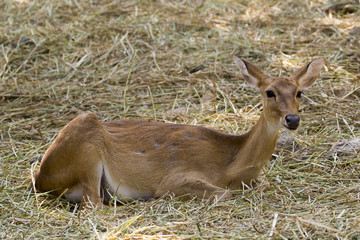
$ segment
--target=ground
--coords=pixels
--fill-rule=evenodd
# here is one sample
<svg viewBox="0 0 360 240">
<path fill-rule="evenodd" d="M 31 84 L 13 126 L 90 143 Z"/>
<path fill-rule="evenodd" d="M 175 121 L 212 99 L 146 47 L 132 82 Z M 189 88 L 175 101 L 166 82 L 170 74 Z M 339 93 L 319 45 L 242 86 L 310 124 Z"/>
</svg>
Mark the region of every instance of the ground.
<svg viewBox="0 0 360 240">
<path fill-rule="evenodd" d="M 193 0 L 112 1 L 108 0 L 5 0 L 0 2 L 0 127 L 0 238 L 19 239 L 49 238 L 134 239 L 213 239 L 237 238 L 262 239 L 268 238 L 283 239 L 360 239 L 360 163 L 359 152 L 343 154 L 328 153 L 334 144 L 360 137 L 360 63 L 360 12 L 355 0 L 341 6 L 321 0 L 294 1 L 286 0 L 275 1 Z M 260 95 L 245 83 L 232 60 L 233 54 L 248 59 L 273 76 L 286 75 L 317 57 L 325 57 L 327 62 L 318 80 L 312 88 L 305 92 L 301 109 L 302 125 L 294 136 L 297 143 L 296 149 L 282 144 L 264 171 L 263 177 L 272 187 L 268 192 L 261 188 L 236 192 L 233 200 L 225 202 L 214 202 L 195 199 L 184 202 L 170 196 L 150 202 L 140 202 L 80 213 L 76 204 L 44 194 L 34 194 L 27 190 L 34 168 L 30 168 L 30 161 L 44 152 L 64 125 L 78 114 L 87 111 L 95 112 L 103 121 L 124 118 L 138 118 L 176 123 L 195 124 L 214 128 L 231 134 L 242 134 L 249 130 L 258 118 L 262 109 Z"/>
</svg>

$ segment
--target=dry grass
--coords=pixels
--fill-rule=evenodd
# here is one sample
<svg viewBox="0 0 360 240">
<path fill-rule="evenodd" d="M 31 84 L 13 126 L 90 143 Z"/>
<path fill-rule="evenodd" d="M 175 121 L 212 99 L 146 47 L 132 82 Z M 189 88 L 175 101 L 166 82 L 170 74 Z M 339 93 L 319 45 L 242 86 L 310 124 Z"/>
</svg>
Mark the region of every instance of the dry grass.
<svg viewBox="0 0 360 240">
<path fill-rule="evenodd" d="M 136 239 L 213 239 L 217 238 L 282 239 L 360 239 L 360 162 L 359 153 L 327 159 L 326 154 L 335 142 L 360 136 L 360 93 L 359 74 L 360 70 L 359 33 L 353 30 L 360 25 L 359 12 L 333 15 L 323 12 L 330 5 L 322 0 L 295 1 L 285 0 L 278 1 L 194 0 L 113 1 L 55 0 L 5 0 L 0 2 L 0 107 L 1 140 L 0 147 L 0 238 L 19 239 L 49 238 Z M 77 206 L 64 200 L 48 197 L 44 194 L 35 195 L 26 190 L 31 177 L 30 162 L 35 156 L 43 153 L 61 128 L 77 114 L 86 111 L 94 111 L 105 120 L 121 118 L 138 118 L 209 126 L 230 133 L 245 133 L 256 120 L 261 110 L 259 94 L 244 83 L 231 60 L 232 54 L 238 54 L 252 61 L 273 75 L 284 74 L 316 57 L 322 56 L 327 58 L 327 68 L 320 79 L 304 98 L 302 110 L 303 125 L 295 137 L 302 147 L 311 153 L 311 157 L 303 161 L 301 154 L 279 150 L 275 158 L 265 170 L 265 178 L 274 186 L 271 191 L 265 192 L 259 189 L 238 192 L 235 199 L 225 203 L 194 200 L 183 202 L 176 199 L 163 199 L 114 207 L 107 210 L 78 214 Z"/>
</svg>

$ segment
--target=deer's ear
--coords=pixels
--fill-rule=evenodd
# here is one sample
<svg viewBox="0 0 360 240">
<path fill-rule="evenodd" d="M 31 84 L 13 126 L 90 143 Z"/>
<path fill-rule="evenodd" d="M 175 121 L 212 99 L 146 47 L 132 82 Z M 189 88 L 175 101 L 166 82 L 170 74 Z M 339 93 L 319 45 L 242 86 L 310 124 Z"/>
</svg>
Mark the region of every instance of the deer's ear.
<svg viewBox="0 0 360 240">
<path fill-rule="evenodd" d="M 257 67 L 253 64 L 247 61 L 234 56 L 234 58 L 233 56 L 234 61 L 238 67 L 244 78 L 250 86 L 259 89 L 262 84 L 264 84 L 264 79 L 268 76 L 264 73 Z"/>
<path fill-rule="evenodd" d="M 325 62 L 325 58 L 318 58 L 301 68 L 297 70 L 293 76 L 292 77 L 298 84 L 300 88 L 305 89 L 309 87 L 313 84 L 320 74 L 320 72 Z"/>
</svg>

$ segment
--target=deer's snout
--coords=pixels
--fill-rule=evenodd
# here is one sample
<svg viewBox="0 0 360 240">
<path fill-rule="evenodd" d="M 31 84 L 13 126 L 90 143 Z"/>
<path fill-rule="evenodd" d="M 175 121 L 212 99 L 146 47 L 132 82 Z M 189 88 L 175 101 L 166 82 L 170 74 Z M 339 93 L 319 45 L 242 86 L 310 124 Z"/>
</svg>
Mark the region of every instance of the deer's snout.
<svg viewBox="0 0 360 240">
<path fill-rule="evenodd" d="M 292 130 L 296 130 L 298 127 L 300 123 L 300 117 L 298 115 L 294 114 L 289 114 L 285 116 L 286 126 L 288 129 Z"/>
</svg>

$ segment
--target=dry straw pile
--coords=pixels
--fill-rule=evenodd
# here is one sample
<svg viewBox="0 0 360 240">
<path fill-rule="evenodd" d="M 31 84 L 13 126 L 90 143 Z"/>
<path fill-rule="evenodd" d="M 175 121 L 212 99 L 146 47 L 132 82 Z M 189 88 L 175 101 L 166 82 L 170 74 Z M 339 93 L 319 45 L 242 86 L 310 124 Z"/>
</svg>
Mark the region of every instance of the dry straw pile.
<svg viewBox="0 0 360 240">
<path fill-rule="evenodd" d="M 359 81 L 360 63 L 360 15 L 357 1 L 334 5 L 323 0 L 292 1 L 288 0 L 272 1 L 198 0 L 1 0 L 0 5 L 0 142 L 0 238 L 21 239 L 47 238 L 136 239 L 212 239 L 216 238 L 285 239 L 360 239 L 360 165 L 359 150 L 355 148 L 346 154 L 334 151 L 327 154 L 335 143 L 360 138 L 360 86 Z M 273 186 L 269 192 L 261 188 L 237 192 L 234 200 L 226 202 L 212 202 L 196 199 L 185 202 L 169 197 L 149 202 L 141 202 L 78 214 L 77 205 L 42 194 L 35 195 L 27 190 L 31 175 L 30 160 L 44 152 L 61 128 L 78 113 L 91 110 L 106 120 L 122 118 L 137 118 L 208 126 L 230 133 L 241 134 L 248 130 L 258 118 L 261 108 L 259 94 L 245 84 L 232 61 L 233 53 L 248 59 L 272 75 L 287 74 L 316 57 L 321 56 L 327 58 L 327 65 L 317 83 L 304 95 L 302 109 L 303 127 L 294 135 L 297 145 L 283 144 L 265 170 L 263 178 Z"/>
</svg>

